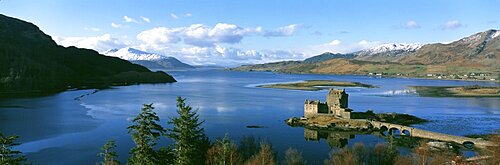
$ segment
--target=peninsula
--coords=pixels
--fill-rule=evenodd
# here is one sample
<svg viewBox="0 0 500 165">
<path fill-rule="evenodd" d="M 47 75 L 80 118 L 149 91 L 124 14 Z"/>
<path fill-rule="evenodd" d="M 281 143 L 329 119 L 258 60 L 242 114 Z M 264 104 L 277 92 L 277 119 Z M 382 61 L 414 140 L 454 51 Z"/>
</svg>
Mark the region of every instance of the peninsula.
<svg viewBox="0 0 500 165">
<path fill-rule="evenodd" d="M 358 82 L 344 82 L 340 81 L 322 80 L 304 80 L 306 81 L 298 82 L 291 82 L 272 84 L 260 85 L 256 87 L 269 88 L 287 89 L 296 90 L 316 91 L 332 87 L 357 87 L 374 88 L 375 86 Z"/>
</svg>

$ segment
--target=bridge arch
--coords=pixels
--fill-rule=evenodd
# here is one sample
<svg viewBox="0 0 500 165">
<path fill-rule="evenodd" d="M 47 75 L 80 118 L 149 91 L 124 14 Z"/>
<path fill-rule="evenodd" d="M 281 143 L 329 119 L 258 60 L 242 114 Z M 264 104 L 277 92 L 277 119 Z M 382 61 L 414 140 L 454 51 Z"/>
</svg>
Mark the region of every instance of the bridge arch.
<svg viewBox="0 0 500 165">
<path fill-rule="evenodd" d="M 466 148 L 470 149 L 474 147 L 475 143 L 474 145 L 474 142 L 468 141 L 466 141 L 461 144 Z"/>
<path fill-rule="evenodd" d="M 394 135 L 394 133 L 397 133 L 395 135 L 400 135 L 401 134 L 401 130 L 400 129 L 395 127 L 391 127 L 389 130 L 389 135 Z"/>
<path fill-rule="evenodd" d="M 412 132 L 406 129 L 405 129 L 401 131 L 401 135 L 412 136 L 411 133 Z"/>
</svg>

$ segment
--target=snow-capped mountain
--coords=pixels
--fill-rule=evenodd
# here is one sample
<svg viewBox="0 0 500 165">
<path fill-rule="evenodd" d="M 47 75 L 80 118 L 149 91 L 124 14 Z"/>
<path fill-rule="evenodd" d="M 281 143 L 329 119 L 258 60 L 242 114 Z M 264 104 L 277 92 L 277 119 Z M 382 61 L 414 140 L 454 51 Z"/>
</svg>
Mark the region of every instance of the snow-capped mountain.
<svg viewBox="0 0 500 165">
<path fill-rule="evenodd" d="M 364 50 L 356 52 L 356 59 L 360 60 L 373 61 L 396 61 L 404 57 L 409 54 L 414 52 L 421 48 L 424 45 L 420 44 L 416 44 L 398 43 L 399 44 L 394 43 L 390 43 L 388 44 L 384 44 Z"/>
<path fill-rule="evenodd" d="M 390 43 L 388 44 L 384 44 L 365 50 L 361 51 L 366 53 L 373 54 L 382 53 L 390 51 L 414 51 L 422 47 L 422 45 L 420 44 L 412 44 L 400 43 L 398 44 L 394 43 Z"/>
<path fill-rule="evenodd" d="M 127 47 L 120 49 L 111 49 L 103 53 L 104 55 L 109 56 L 117 57 L 126 60 L 130 61 L 137 64 L 142 65 L 151 69 L 165 69 L 188 68 L 193 68 L 193 66 L 184 63 L 173 57 L 170 57 L 152 53 L 145 52 L 134 48 Z"/>
<path fill-rule="evenodd" d="M 126 60 L 130 61 L 145 60 L 151 61 L 154 60 L 158 60 L 163 59 L 168 57 L 166 57 L 161 55 L 150 53 L 149 53 L 132 48 L 128 47 L 129 48 L 115 49 L 111 49 L 105 52 L 104 51 L 104 55 L 116 57 Z"/>
</svg>

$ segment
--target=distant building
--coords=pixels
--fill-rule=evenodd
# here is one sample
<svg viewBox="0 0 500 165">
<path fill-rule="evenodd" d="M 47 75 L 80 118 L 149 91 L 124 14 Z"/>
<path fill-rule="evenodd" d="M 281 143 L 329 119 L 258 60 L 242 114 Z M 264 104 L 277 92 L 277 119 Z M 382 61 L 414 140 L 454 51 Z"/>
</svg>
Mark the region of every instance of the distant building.
<svg viewBox="0 0 500 165">
<path fill-rule="evenodd" d="M 315 116 L 320 115 L 328 115 L 341 118 L 345 118 L 350 119 L 350 113 L 352 110 L 348 108 L 348 94 L 344 91 L 346 90 L 340 90 L 330 89 L 328 94 L 326 98 L 326 101 L 327 102 L 323 103 L 318 100 L 313 101 L 309 100 L 306 100 L 304 104 L 304 117 L 307 117 L 306 118 Z"/>
</svg>

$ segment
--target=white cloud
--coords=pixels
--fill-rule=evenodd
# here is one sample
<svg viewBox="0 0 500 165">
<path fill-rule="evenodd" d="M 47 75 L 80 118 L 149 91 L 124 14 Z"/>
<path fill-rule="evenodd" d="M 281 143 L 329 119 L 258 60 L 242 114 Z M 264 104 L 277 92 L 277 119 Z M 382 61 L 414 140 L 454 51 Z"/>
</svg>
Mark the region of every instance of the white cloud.
<svg viewBox="0 0 500 165">
<path fill-rule="evenodd" d="M 95 27 L 92 27 L 88 28 L 90 27 L 85 27 L 84 30 L 89 31 L 97 32 L 101 30 L 100 29 Z"/>
<path fill-rule="evenodd" d="M 465 26 L 462 24 L 457 20 L 451 20 L 449 21 L 448 21 L 443 25 L 441 27 L 442 30 L 448 30 L 455 29 Z"/>
<path fill-rule="evenodd" d="M 232 66 L 236 66 L 244 64 L 264 63 L 269 62 L 279 61 L 286 60 L 300 60 L 304 59 L 304 54 L 299 52 L 280 50 L 245 50 L 237 48 L 229 47 L 225 47 L 220 45 L 216 45 L 213 47 L 204 47 L 190 46 L 177 49 L 164 49 L 158 50 L 154 49 L 146 50 L 148 51 L 171 55 L 176 57 L 183 61 L 196 65 L 211 65 Z"/>
<path fill-rule="evenodd" d="M 146 22 L 149 23 L 150 23 L 151 20 L 149 20 L 151 19 L 143 16 L 141 16 L 141 19 Z"/>
<path fill-rule="evenodd" d="M 53 37 L 53 38 L 57 44 L 67 47 L 70 46 L 75 46 L 75 47 L 91 49 L 95 50 L 99 52 L 103 52 L 110 49 L 115 48 L 119 48 L 127 46 L 127 45 L 116 38 L 114 38 L 109 34 L 104 34 L 104 35 L 93 37 Z"/>
<path fill-rule="evenodd" d="M 381 43 L 377 41 L 370 41 L 362 40 L 358 42 L 350 43 L 344 43 L 339 40 L 333 40 L 333 41 L 322 44 L 310 46 L 300 49 L 299 51 L 305 53 L 307 58 L 308 57 L 314 56 L 325 52 L 340 53 L 350 53 L 370 48 L 380 45 Z"/>
<path fill-rule="evenodd" d="M 125 22 L 128 23 L 140 23 L 138 21 L 134 19 L 127 16 L 125 16 L 123 17 Z"/>
<path fill-rule="evenodd" d="M 124 25 L 112 22 L 111 25 L 113 28 L 121 28 L 126 27 Z"/>
<path fill-rule="evenodd" d="M 296 24 L 292 24 L 270 31 L 266 31 L 264 34 L 264 36 L 269 37 L 275 37 L 290 36 L 294 34 L 300 26 L 301 25 Z"/>
<path fill-rule="evenodd" d="M 191 17 L 193 15 L 190 13 L 186 13 L 185 16 L 187 17 Z"/>
<path fill-rule="evenodd" d="M 256 34 L 260 34 L 262 30 L 260 27 L 254 28 L 243 28 L 233 24 L 221 23 L 217 23 L 214 27 L 210 27 L 206 25 L 200 24 L 194 24 L 187 27 L 170 28 L 164 27 L 160 27 L 144 31 L 143 31 L 136 37 L 140 40 L 152 47 L 168 46 L 168 44 L 180 42 L 182 40 L 186 44 L 201 47 L 211 47 L 219 43 L 233 44 L 241 42 L 244 36 Z"/>
<path fill-rule="evenodd" d="M 157 28 L 156 28 L 140 32 L 137 36 L 137 39 L 141 41 L 147 45 L 143 45 L 143 47 L 150 47 L 158 49 L 159 48 L 168 46 L 168 44 L 175 43 L 181 41 L 180 33 L 181 34 L 183 30 L 183 28 L 173 28 L 159 27 Z"/>
<path fill-rule="evenodd" d="M 180 17 L 176 15 L 177 14 L 171 13 L 170 16 L 174 19 L 178 19 Z"/>
<path fill-rule="evenodd" d="M 406 24 L 406 28 L 409 29 L 419 29 L 421 27 L 416 21 L 412 20 L 408 21 Z"/>
</svg>

